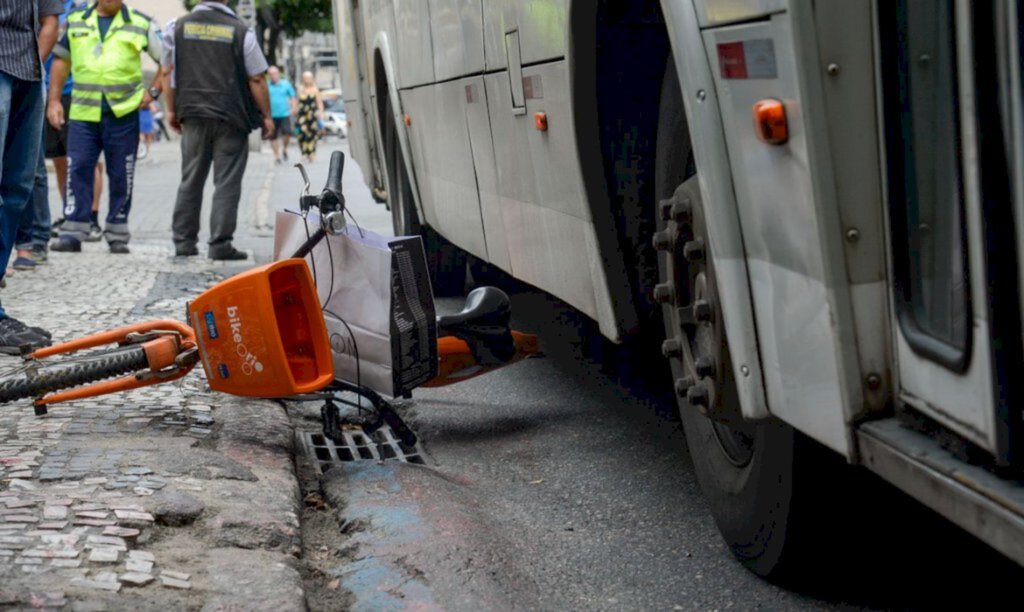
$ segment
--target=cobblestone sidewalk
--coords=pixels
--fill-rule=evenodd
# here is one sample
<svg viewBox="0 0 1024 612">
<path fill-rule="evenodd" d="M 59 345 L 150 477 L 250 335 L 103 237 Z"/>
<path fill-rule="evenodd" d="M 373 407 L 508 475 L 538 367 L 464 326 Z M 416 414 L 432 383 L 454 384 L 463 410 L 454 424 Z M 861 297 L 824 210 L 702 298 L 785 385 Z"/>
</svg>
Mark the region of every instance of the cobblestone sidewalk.
<svg viewBox="0 0 1024 612">
<path fill-rule="evenodd" d="M 247 400 L 210 393 L 199 367 L 182 382 L 54 406 L 46 416 L 37 418 L 28 402 L 0 406 L 0 605 L 77 609 L 305 609 L 301 581 L 293 563 L 301 544 L 298 519 L 299 497 L 292 462 L 293 433 L 284 410 L 275 402 Z M 240 270 L 198 258 L 183 260 L 171 257 L 170 243 L 164 241 L 134 242 L 129 256 L 111 256 L 103 244 L 87 244 L 81 254 L 52 253 L 50 263 L 33 272 L 13 274 L 0 297 L 11 314 L 53 332 L 56 341 L 148 318 L 183 318 L 185 301 L 223 277 Z M 0 370 L 19 365 L 19 358 L 2 357 Z"/>
</svg>

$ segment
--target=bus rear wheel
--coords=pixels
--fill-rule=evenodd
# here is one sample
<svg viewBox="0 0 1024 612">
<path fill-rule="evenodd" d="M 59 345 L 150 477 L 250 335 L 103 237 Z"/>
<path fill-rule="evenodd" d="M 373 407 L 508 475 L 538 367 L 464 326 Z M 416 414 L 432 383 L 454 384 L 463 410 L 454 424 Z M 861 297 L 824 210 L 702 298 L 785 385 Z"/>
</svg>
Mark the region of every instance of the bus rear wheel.
<svg viewBox="0 0 1024 612">
<path fill-rule="evenodd" d="M 803 577 L 818 537 L 830 531 L 829 518 L 836 515 L 821 506 L 823 481 L 844 467 L 841 458 L 782 423 L 770 421 L 752 423 L 743 420 L 725 333 L 713 259 L 710 255 L 704 204 L 701 197 L 675 66 L 669 61 L 662 87 L 657 145 L 656 187 L 660 200 L 657 212 L 659 230 L 653 241 L 658 252 L 660 284 L 655 288 L 655 298 L 662 302 L 666 338 L 661 351 L 670 361 L 679 411 L 694 469 L 717 526 L 734 555 L 755 574 L 784 583 Z"/>
</svg>

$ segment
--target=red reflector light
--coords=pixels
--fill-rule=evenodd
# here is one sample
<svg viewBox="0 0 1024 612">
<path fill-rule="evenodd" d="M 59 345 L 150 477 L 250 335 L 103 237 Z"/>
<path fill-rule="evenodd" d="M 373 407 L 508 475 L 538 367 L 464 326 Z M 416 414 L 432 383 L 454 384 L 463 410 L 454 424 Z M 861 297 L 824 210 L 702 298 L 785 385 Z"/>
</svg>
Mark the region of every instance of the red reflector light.
<svg viewBox="0 0 1024 612">
<path fill-rule="evenodd" d="M 788 141 L 788 124 L 784 105 L 782 101 L 772 98 L 768 98 L 755 103 L 753 107 L 753 115 L 756 135 L 758 139 L 769 144 L 780 145 Z"/>
<path fill-rule="evenodd" d="M 539 131 L 547 131 L 548 125 L 547 117 L 545 112 L 536 112 L 534 115 L 535 124 L 535 128 Z"/>
</svg>

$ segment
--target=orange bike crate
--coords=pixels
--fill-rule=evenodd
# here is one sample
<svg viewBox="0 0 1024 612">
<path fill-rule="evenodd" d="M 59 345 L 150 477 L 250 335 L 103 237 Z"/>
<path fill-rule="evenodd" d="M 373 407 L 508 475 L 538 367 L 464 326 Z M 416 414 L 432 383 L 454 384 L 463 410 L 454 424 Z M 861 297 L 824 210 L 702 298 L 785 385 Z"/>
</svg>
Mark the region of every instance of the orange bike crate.
<svg viewBox="0 0 1024 612">
<path fill-rule="evenodd" d="M 212 389 L 236 395 L 259 397 L 280 397 L 311 392 L 321 389 L 333 380 L 333 359 L 316 288 L 305 261 L 301 259 L 287 259 L 258 267 L 223 281 L 200 295 L 188 305 L 188 315 L 197 337 L 203 366 Z"/>
</svg>

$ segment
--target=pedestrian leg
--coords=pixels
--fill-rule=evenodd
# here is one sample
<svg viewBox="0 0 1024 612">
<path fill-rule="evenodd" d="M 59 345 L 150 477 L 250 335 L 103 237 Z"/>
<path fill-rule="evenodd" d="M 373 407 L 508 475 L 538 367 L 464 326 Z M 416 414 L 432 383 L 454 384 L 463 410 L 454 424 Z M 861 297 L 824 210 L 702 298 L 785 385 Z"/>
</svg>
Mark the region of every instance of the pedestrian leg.
<svg viewBox="0 0 1024 612">
<path fill-rule="evenodd" d="M 103 116 L 103 147 L 107 170 L 110 198 L 110 204 L 104 231 L 104 236 L 112 252 L 121 253 L 127 252 L 127 247 L 130 237 L 128 218 L 132 202 L 132 193 L 136 160 L 136 152 L 139 140 L 139 127 L 137 111 L 119 118 L 109 115 Z"/>
<path fill-rule="evenodd" d="M 15 243 L 16 255 L 13 267 L 18 270 L 33 269 L 38 263 L 35 258 L 37 253 L 45 254 L 45 248 L 49 241 L 50 229 L 48 186 L 48 176 L 45 163 L 45 150 L 40 150 L 39 161 L 35 177 L 32 202 L 23 209 L 18 227 L 16 231 Z"/>
<path fill-rule="evenodd" d="M 173 241 L 178 255 L 198 255 L 197 245 L 204 186 L 208 176 L 213 157 L 213 145 L 210 129 L 216 122 L 212 120 L 200 119 L 190 119 L 182 125 L 181 145 L 182 157 L 182 177 L 173 214 L 172 227 Z"/>
<path fill-rule="evenodd" d="M 0 260 L 4 264 L 0 269 L 0 279 L 4 273 L 14 247 L 14 239 L 22 211 L 32 196 L 34 180 L 42 138 L 43 102 L 42 84 L 20 80 L 0 71 Z M 7 316 L 0 305 L 0 319 Z"/>
<path fill-rule="evenodd" d="M 248 139 L 245 133 L 222 122 L 218 127 L 218 135 L 214 142 L 214 192 L 210 220 L 209 256 L 214 259 L 241 258 L 240 254 L 232 245 L 233 236 L 237 223 L 237 213 L 241 193 L 242 181 L 248 158 Z"/>
<path fill-rule="evenodd" d="M 98 123 L 73 120 L 69 122 L 68 141 L 69 175 L 70 188 L 65 213 L 66 220 L 60 227 L 58 240 L 51 245 L 51 250 L 62 251 L 78 251 L 81 247 L 81 242 L 88 236 L 93 202 L 93 192 L 95 184 L 95 169 L 102 147 L 102 125 Z"/>
</svg>

